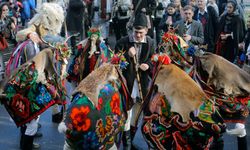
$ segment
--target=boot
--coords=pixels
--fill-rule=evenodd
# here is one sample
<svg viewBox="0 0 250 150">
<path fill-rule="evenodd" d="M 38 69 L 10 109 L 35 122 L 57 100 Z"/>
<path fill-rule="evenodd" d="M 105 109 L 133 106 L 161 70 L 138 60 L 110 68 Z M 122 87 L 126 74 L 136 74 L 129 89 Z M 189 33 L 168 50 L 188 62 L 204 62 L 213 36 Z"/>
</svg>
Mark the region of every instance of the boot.
<svg viewBox="0 0 250 150">
<path fill-rule="evenodd" d="M 23 150 L 32 150 L 33 148 L 33 146 L 34 136 L 23 135 L 21 136 L 20 145 L 20 149 Z"/>
<path fill-rule="evenodd" d="M 40 144 L 36 143 L 33 143 L 32 148 L 33 149 L 40 149 L 41 145 L 40 147 Z"/>
<path fill-rule="evenodd" d="M 130 130 L 128 131 L 124 131 L 122 137 L 123 145 L 123 149 L 126 150 L 130 150 L 131 148 L 131 143 L 132 145 Z"/>
<path fill-rule="evenodd" d="M 60 112 L 56 114 L 53 114 L 52 117 L 52 122 L 56 123 L 60 123 L 62 121 L 63 117 L 62 113 Z"/>
<path fill-rule="evenodd" d="M 238 145 L 238 150 L 247 150 L 247 136 L 246 135 L 242 137 L 237 137 Z"/>
<path fill-rule="evenodd" d="M 210 150 L 223 150 L 224 148 L 224 142 L 222 138 L 223 137 L 218 137 L 220 138 L 214 138 L 214 139 L 210 147 Z"/>
</svg>

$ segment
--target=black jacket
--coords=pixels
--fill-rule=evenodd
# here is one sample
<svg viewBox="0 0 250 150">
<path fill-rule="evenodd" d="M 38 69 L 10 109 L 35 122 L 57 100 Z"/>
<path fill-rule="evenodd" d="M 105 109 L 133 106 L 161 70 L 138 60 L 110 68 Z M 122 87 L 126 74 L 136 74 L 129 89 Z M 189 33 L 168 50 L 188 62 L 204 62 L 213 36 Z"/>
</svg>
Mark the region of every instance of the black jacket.
<svg viewBox="0 0 250 150">
<path fill-rule="evenodd" d="M 231 26 L 231 32 L 233 32 L 233 42 L 235 43 L 229 43 L 236 49 L 236 53 L 237 55 L 239 51 L 238 48 L 238 44 L 244 41 L 245 35 L 245 26 L 243 22 L 241 17 L 240 17 L 238 13 L 234 13 L 232 16 L 232 19 L 230 24 Z M 219 40 L 220 36 L 221 33 L 225 32 L 224 30 L 226 22 L 226 17 L 229 15 L 227 14 L 224 15 L 220 18 L 217 35 L 216 40 Z"/>
<path fill-rule="evenodd" d="M 215 47 L 217 32 L 218 25 L 219 19 L 219 17 L 215 10 L 212 6 L 208 6 L 207 8 L 208 18 L 207 22 L 204 29 L 203 28 L 204 32 L 204 44 L 208 44 L 208 51 L 214 53 L 215 51 Z M 199 21 L 198 17 L 198 13 L 199 9 L 195 10 L 194 14 L 193 19 Z"/>
<path fill-rule="evenodd" d="M 146 71 L 142 71 L 139 69 L 140 78 L 141 80 L 142 91 L 144 96 L 147 94 L 147 86 L 148 88 L 150 74 L 153 67 L 152 63 L 151 62 L 151 58 L 154 53 L 155 49 L 154 44 L 153 38 L 152 40 L 148 35 L 147 38 L 147 43 L 143 43 L 142 45 L 141 54 L 139 62 L 139 64 L 145 63 L 149 65 L 149 69 Z M 132 92 L 134 80 L 136 79 L 136 71 L 135 73 L 133 58 L 131 58 L 128 54 L 129 48 L 133 47 L 134 45 L 134 44 L 129 36 L 126 36 L 118 41 L 115 47 L 115 51 L 116 53 L 121 50 L 125 51 L 125 53 L 124 55 L 127 60 L 129 64 L 126 69 L 123 70 L 123 74 L 127 82 L 128 89 L 130 93 Z"/>
<path fill-rule="evenodd" d="M 69 3 L 67 11 L 66 19 L 67 27 L 68 31 L 73 32 L 77 32 L 75 33 L 79 32 L 82 33 L 83 31 L 83 19 L 84 11 L 85 7 L 82 1 L 83 0 L 70 0 Z"/>
</svg>

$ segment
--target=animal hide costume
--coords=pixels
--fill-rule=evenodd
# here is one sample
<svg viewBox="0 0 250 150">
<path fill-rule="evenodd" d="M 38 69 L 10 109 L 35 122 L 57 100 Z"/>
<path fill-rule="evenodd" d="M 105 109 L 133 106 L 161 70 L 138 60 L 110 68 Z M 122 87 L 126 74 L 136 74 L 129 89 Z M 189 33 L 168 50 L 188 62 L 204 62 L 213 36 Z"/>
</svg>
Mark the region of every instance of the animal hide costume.
<svg viewBox="0 0 250 150">
<path fill-rule="evenodd" d="M 115 138 L 117 134 L 121 132 L 125 123 L 126 115 L 126 97 L 124 93 L 123 83 L 117 70 L 115 66 L 110 64 L 105 64 L 92 72 L 84 79 L 80 83 L 73 93 L 72 102 L 67 111 L 65 122 L 66 140 L 65 146 L 66 145 L 73 149 L 110 149 L 115 143 Z"/>
<path fill-rule="evenodd" d="M 46 110 L 51 106 L 55 104 L 66 104 L 66 90 L 63 81 L 63 75 L 66 73 L 64 68 L 66 67 L 65 60 L 66 62 L 70 55 L 66 47 L 57 47 L 54 51 L 51 49 L 45 49 L 38 54 L 32 59 L 26 63 L 22 65 L 13 72 L 9 78 L 5 79 L 5 83 L 2 88 L 6 97 L 2 102 L 12 118 L 15 122 L 18 127 L 30 121 L 35 118 Z"/>
</svg>

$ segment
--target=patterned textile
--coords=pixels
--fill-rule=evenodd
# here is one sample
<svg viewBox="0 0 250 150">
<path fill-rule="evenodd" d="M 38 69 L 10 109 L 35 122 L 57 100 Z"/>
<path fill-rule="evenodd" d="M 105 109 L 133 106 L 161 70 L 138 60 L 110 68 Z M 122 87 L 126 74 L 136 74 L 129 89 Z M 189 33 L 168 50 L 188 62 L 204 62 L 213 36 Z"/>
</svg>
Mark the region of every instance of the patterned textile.
<svg viewBox="0 0 250 150">
<path fill-rule="evenodd" d="M 215 119 L 217 114 L 214 112 L 214 108 L 212 103 L 208 101 L 203 103 L 200 107 L 200 112 L 198 117 L 192 116 L 192 119 L 187 122 L 183 122 L 181 116 L 177 113 L 171 111 L 171 106 L 165 98 L 161 100 L 162 104 L 161 110 L 162 114 L 153 114 L 144 117 L 144 121 L 141 129 L 144 137 L 151 148 L 156 149 L 175 149 L 179 150 L 181 149 L 186 150 L 199 149 L 203 149 L 208 150 L 212 141 L 213 137 L 219 137 L 221 133 L 225 132 L 225 126 L 221 123 L 219 119 Z"/>
<path fill-rule="evenodd" d="M 33 61 L 33 63 L 25 65 L 9 80 L 5 87 L 5 92 L 7 96 L 7 100 L 3 102 L 6 109 L 18 127 L 26 123 L 35 118 L 46 110 L 54 104 L 66 104 L 66 91 L 62 83 L 58 83 L 57 78 L 53 78 L 49 79 L 47 77 L 47 84 L 42 84 L 41 82 L 37 83 L 38 72 L 36 69 L 36 65 Z"/>
<path fill-rule="evenodd" d="M 67 142 L 73 149 L 109 149 L 114 144 L 115 136 L 124 128 L 125 118 L 124 111 L 125 105 L 123 102 L 124 97 L 116 90 L 112 84 L 108 83 L 103 86 L 100 90 L 98 98 L 98 104 L 96 107 L 90 99 L 81 93 L 76 93 L 73 97 L 72 102 L 67 111 L 67 115 L 65 121 L 65 123 L 68 128 L 66 132 Z M 114 83 L 120 87 L 120 83 Z"/>
<path fill-rule="evenodd" d="M 73 60 L 73 61 L 69 68 L 68 73 L 69 74 L 67 78 L 69 81 L 73 81 L 78 83 L 83 79 L 96 68 L 100 66 L 102 64 L 109 61 L 110 57 L 110 53 L 107 46 L 104 42 L 99 43 L 97 51 L 89 58 L 89 51 L 91 51 L 90 42 L 89 40 L 86 45 L 78 45 L 78 53 Z"/>
<path fill-rule="evenodd" d="M 238 97 L 230 96 L 225 96 L 219 92 L 213 87 L 212 88 L 208 88 L 206 84 L 207 80 L 207 73 L 205 73 L 201 66 L 200 62 L 199 57 L 192 57 L 196 53 L 197 53 L 195 49 L 192 47 L 190 47 L 186 50 L 181 47 L 180 37 L 177 36 L 171 33 L 165 33 L 162 38 L 163 42 L 160 46 L 160 50 L 168 54 L 172 61 L 176 64 L 187 73 L 197 82 L 202 86 L 203 90 L 207 90 L 204 92 L 212 99 L 216 101 L 219 111 L 221 114 L 225 122 L 243 122 L 244 124 L 246 118 L 249 114 L 249 110 L 247 106 L 250 99 L 248 96 L 242 96 Z M 217 50 L 221 50 L 220 46 L 221 42 L 216 45 L 219 46 Z M 193 62 L 197 63 L 198 64 L 193 64 Z"/>
</svg>

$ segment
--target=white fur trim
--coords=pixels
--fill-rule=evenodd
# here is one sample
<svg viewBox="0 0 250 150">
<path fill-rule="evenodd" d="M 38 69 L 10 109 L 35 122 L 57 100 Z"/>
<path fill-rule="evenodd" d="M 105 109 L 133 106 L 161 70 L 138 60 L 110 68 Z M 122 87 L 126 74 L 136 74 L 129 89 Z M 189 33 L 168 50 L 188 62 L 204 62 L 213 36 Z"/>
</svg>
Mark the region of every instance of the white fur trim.
<svg viewBox="0 0 250 150">
<path fill-rule="evenodd" d="M 231 135 L 235 135 L 239 137 L 243 137 L 246 136 L 246 132 L 245 125 L 241 123 L 236 123 L 235 128 L 230 130 L 226 129 L 228 130 L 226 130 L 227 134 Z"/>
<path fill-rule="evenodd" d="M 62 122 L 58 125 L 58 129 L 59 133 L 66 133 L 67 128 L 65 123 L 63 122 Z"/>
<path fill-rule="evenodd" d="M 113 146 L 108 150 L 117 150 L 116 144 L 114 142 Z"/>
<path fill-rule="evenodd" d="M 128 111 L 127 112 L 128 117 L 125 124 L 124 131 L 129 131 L 130 129 L 131 124 L 130 126 L 130 124 L 132 116 L 132 109 L 131 109 Z"/>
</svg>

